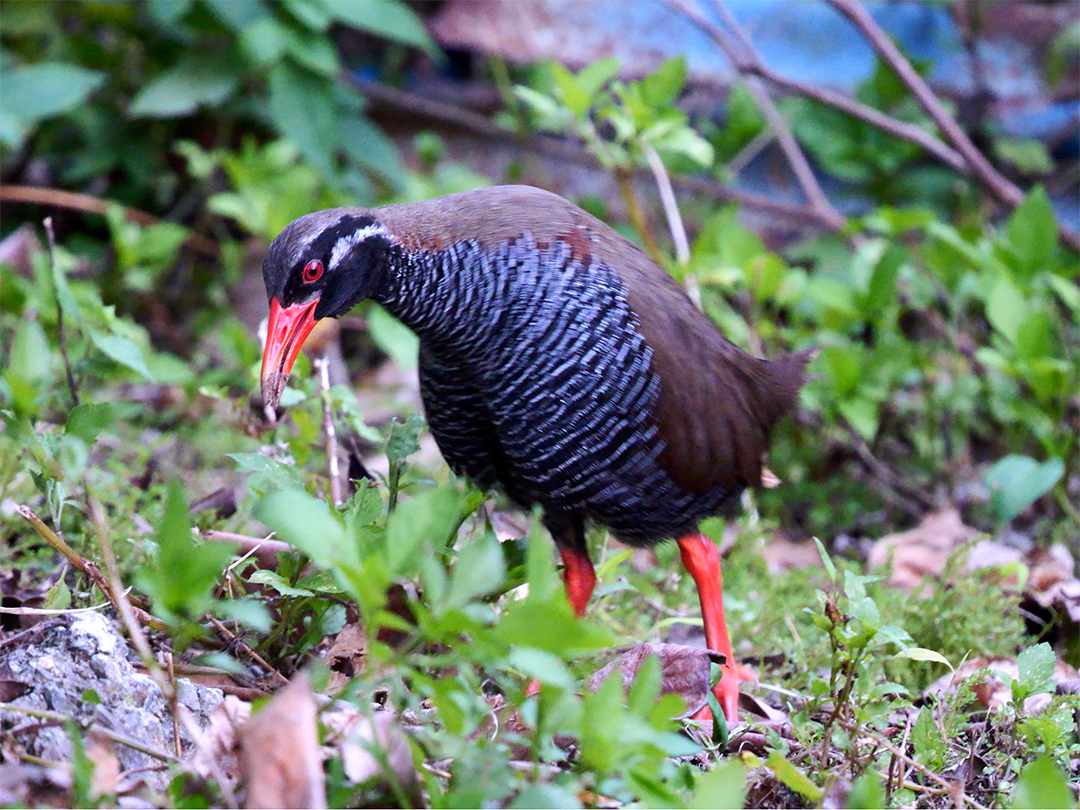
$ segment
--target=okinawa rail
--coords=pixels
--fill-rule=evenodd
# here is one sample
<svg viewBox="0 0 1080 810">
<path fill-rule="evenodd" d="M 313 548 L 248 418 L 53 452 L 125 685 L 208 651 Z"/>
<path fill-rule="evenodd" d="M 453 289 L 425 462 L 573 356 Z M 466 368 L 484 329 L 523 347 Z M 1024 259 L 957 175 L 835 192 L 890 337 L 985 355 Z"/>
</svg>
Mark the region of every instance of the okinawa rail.
<svg viewBox="0 0 1080 810">
<path fill-rule="evenodd" d="M 263 267 L 271 313 L 261 375 L 264 402 L 276 406 L 303 341 L 320 318 L 343 315 L 360 301 L 373 298 L 418 335 L 420 392 L 429 427 L 449 467 L 486 489 L 497 487 L 522 508 L 538 504 L 564 564 L 563 577 L 573 611 L 582 616 L 596 582 L 584 539 L 585 519 L 607 526 L 623 543 L 641 548 L 673 537 L 698 589 L 707 646 L 726 658 L 715 692 L 728 722 L 737 719 L 738 679 L 723 610 L 721 569 L 717 546 L 696 528 L 701 517 L 731 512 L 745 487 L 759 486 L 771 428 L 793 406 L 805 377 L 806 353 L 759 360 L 727 341 L 666 272 L 614 229 L 553 193 L 526 186 L 500 186 L 376 209 L 338 208 L 309 214 L 290 223 L 272 243 Z"/>
</svg>

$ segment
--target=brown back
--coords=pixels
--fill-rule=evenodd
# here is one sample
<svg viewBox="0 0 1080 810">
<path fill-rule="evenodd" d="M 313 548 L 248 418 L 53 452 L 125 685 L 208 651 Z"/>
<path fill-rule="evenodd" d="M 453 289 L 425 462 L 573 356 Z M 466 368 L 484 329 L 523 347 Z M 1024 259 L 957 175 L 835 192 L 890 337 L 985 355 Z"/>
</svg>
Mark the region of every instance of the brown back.
<svg viewBox="0 0 1080 810">
<path fill-rule="evenodd" d="M 615 271 L 626 285 L 628 302 L 638 318 L 641 331 L 653 352 L 652 365 L 662 384 L 655 420 L 667 446 L 659 461 L 671 478 L 684 489 L 698 492 L 714 486 L 759 486 L 762 460 L 773 424 L 792 408 L 805 377 L 806 354 L 789 355 L 770 361 L 754 358 L 726 340 L 692 302 L 676 281 L 637 247 L 601 221 L 554 194 L 528 186 L 501 186 L 456 194 L 424 202 L 383 207 L 376 212 L 382 224 L 399 236 L 406 247 L 438 250 L 465 239 L 478 238 L 482 245 L 493 246 L 515 238 L 528 231 L 540 245 L 564 240 L 584 264 L 594 257 Z"/>
</svg>

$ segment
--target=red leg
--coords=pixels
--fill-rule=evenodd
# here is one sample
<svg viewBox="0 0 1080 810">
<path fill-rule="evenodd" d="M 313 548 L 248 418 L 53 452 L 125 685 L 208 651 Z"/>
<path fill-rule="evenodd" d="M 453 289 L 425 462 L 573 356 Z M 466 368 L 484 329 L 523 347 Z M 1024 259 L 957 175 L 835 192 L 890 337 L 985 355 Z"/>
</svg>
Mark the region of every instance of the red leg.
<svg viewBox="0 0 1080 810">
<path fill-rule="evenodd" d="M 584 613 L 596 584 L 596 578 L 593 566 L 586 550 L 560 545 L 558 549 L 564 564 L 563 578 L 570 604 L 576 616 L 580 618 Z"/>
<path fill-rule="evenodd" d="M 722 598 L 722 575 L 718 549 L 712 541 L 697 531 L 677 539 L 683 564 L 695 581 L 699 596 L 707 646 L 712 650 L 723 654 L 727 661 L 721 666 L 722 676 L 714 691 L 729 724 L 737 722 L 738 678 L 735 662 L 727 630 Z"/>
</svg>

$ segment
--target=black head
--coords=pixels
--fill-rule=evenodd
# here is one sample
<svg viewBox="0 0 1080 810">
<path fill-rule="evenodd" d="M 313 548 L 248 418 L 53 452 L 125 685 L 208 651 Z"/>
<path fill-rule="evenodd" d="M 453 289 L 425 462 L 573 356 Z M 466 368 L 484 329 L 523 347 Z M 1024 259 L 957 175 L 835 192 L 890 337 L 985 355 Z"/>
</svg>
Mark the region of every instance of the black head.
<svg viewBox="0 0 1080 810">
<path fill-rule="evenodd" d="M 303 216 L 288 225 L 271 245 L 263 265 L 264 280 L 270 305 L 270 316 L 262 366 L 263 399 L 267 404 L 276 405 L 301 346 L 318 319 L 344 314 L 357 303 L 374 295 L 384 282 L 386 253 L 392 244 L 391 235 L 370 212 L 362 209 L 332 209 Z"/>
</svg>

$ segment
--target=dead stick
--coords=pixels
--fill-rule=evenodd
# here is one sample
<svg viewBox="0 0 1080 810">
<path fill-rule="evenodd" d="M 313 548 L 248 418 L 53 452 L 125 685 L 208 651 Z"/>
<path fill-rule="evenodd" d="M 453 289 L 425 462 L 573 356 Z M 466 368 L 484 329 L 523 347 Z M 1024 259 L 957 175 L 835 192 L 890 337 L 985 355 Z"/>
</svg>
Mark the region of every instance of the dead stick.
<svg viewBox="0 0 1080 810">
<path fill-rule="evenodd" d="M 110 205 L 119 205 L 127 219 L 141 225 L 149 226 L 161 223 L 163 220 L 145 212 L 85 194 L 58 189 L 15 185 L 0 185 L 0 202 L 14 202 L 43 205 L 101 215 L 106 215 Z M 206 237 L 196 233 L 189 233 L 185 243 L 193 249 L 212 258 L 217 257 L 219 253 L 217 245 Z"/>
<path fill-rule="evenodd" d="M 331 496 L 335 506 L 340 505 L 343 499 L 337 437 L 330 394 L 329 363 L 326 355 L 321 355 L 315 359 L 314 364 L 319 373 L 319 380 L 323 404 L 323 428 L 326 441 L 330 482 Z"/>
<path fill-rule="evenodd" d="M 57 309 L 57 328 L 59 348 L 65 369 L 68 386 L 73 401 L 73 405 L 77 407 L 80 403 L 78 391 L 67 348 L 64 319 L 64 314 L 59 285 L 57 278 L 59 271 L 56 266 L 55 253 L 56 241 L 51 217 L 46 217 L 43 222 L 47 234 L 48 252 Z"/>
</svg>

